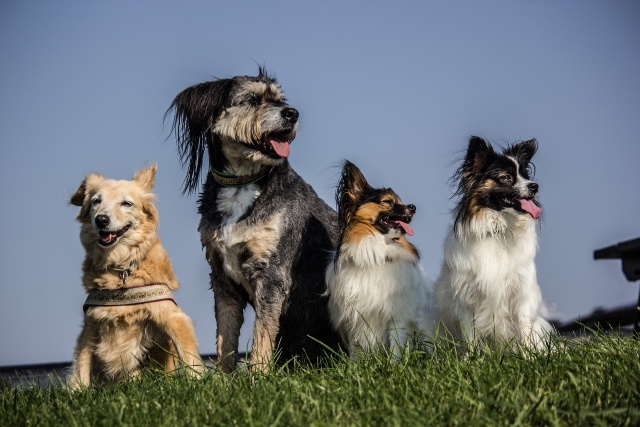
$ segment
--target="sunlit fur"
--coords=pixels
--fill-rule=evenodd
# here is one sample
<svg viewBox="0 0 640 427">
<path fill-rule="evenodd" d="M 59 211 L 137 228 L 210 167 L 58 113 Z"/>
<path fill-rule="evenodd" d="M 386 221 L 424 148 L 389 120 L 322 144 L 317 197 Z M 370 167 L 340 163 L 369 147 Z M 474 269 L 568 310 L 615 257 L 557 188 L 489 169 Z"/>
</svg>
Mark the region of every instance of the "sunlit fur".
<svg viewBox="0 0 640 427">
<path fill-rule="evenodd" d="M 255 319 L 250 364 L 252 370 L 267 371 L 276 353 L 283 361 L 297 356 L 313 362 L 323 355 L 327 347 L 337 349 L 339 338 L 331 327 L 327 310 L 324 275 L 330 251 L 334 249 L 337 233 L 336 214 L 291 167 L 288 161 L 289 145 L 295 138 L 299 126 L 297 110 L 288 104 L 277 81 L 260 66 L 258 75 L 218 79 L 189 87 L 176 96 L 167 113 L 174 114 L 172 130 L 177 139 L 178 149 L 187 173 L 183 188 L 188 194 L 199 188 L 202 170 L 207 174 L 199 202 L 201 242 L 211 269 L 210 283 L 214 293 L 217 334 L 218 368 L 227 373 L 236 368 L 240 329 L 244 320 L 244 310 L 248 303 L 254 307 Z M 230 186 L 213 178 L 213 170 L 237 177 L 262 177 L 251 183 Z M 210 164 L 204 165 L 205 151 Z"/>
<path fill-rule="evenodd" d="M 70 200 L 71 204 L 81 207 L 77 220 L 81 223 L 80 239 L 86 253 L 83 265 L 82 284 L 87 291 L 133 288 L 147 284 L 165 284 L 173 291 L 179 287 L 170 261 L 157 235 L 158 214 L 151 191 L 155 180 L 156 165 L 137 172 L 132 181 L 107 179 L 98 173 L 88 175 Z M 137 375 L 149 360 L 168 371 L 179 369 L 182 363 L 189 365 L 184 371 L 190 375 L 202 369 L 192 322 L 172 301 L 158 301 L 128 306 L 90 306 L 85 313 L 82 331 L 77 341 L 74 358 L 73 371 L 69 380 L 70 385 L 75 388 L 89 385 L 92 377 L 110 382 Z M 127 229 L 116 241 L 107 246 L 99 244 L 99 232 L 106 229 L 110 232 Z M 130 275 L 123 281 L 121 274 L 122 269 L 129 269 Z"/>
<path fill-rule="evenodd" d="M 535 140 L 521 142 L 509 146 L 501 152 L 496 152 L 490 144 L 478 137 L 472 137 L 464 161 L 454 176 L 457 181 L 459 201 L 454 213 L 455 221 L 446 238 L 442 270 L 435 286 L 435 295 L 440 317 L 447 328 L 454 336 L 470 343 L 518 343 L 537 348 L 544 346 L 553 328 L 540 315 L 542 299 L 537 280 L 534 260 L 537 250 L 537 221 L 528 213 L 518 208 L 517 199 L 528 199 L 539 205 L 535 199 L 538 187 L 531 180 L 531 159 L 538 148 Z"/>
<path fill-rule="evenodd" d="M 347 344 L 350 355 L 356 358 L 359 351 L 390 349 L 398 357 L 406 345 L 413 345 L 414 334 L 419 328 L 426 313 L 428 292 L 425 278 L 419 263 L 419 251 L 405 238 L 405 233 L 401 227 L 387 227 L 380 221 L 389 218 L 410 222 L 416 207 L 404 204 L 391 188 L 375 189 L 369 185 L 358 168 L 347 160 L 344 167 L 336 195 L 340 227 L 339 243 L 332 263 L 328 266 L 326 275 L 329 297 L 329 309 L 332 323 Z"/>
</svg>

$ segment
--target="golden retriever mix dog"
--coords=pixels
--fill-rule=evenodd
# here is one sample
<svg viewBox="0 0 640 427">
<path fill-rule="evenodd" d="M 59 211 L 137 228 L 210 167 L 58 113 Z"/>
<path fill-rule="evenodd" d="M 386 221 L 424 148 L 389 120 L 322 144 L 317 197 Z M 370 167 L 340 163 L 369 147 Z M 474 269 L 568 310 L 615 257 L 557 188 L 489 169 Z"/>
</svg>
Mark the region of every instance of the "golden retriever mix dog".
<svg viewBox="0 0 640 427">
<path fill-rule="evenodd" d="M 136 173 L 132 181 L 107 179 L 98 173 L 88 175 L 70 200 L 71 204 L 81 207 L 77 220 L 81 223 L 80 240 L 86 252 L 83 268 L 82 283 L 88 294 L 84 307 L 84 324 L 76 346 L 72 373 L 69 382 L 75 388 L 89 385 L 92 377 L 106 381 L 114 381 L 139 375 L 142 368 L 151 364 L 172 372 L 181 367 L 189 375 L 203 370 L 198 351 L 196 338 L 191 320 L 176 304 L 171 292 L 179 287 L 170 260 L 157 235 L 158 212 L 153 202 L 155 197 L 151 192 L 155 181 L 156 164 Z"/>
</svg>

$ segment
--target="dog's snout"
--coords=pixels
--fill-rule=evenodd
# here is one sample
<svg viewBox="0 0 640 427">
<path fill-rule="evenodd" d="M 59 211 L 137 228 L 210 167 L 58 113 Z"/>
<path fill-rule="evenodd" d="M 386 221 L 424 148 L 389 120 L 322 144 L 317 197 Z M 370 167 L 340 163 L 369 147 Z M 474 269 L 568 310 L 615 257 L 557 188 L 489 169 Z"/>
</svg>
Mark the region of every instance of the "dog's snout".
<svg viewBox="0 0 640 427">
<path fill-rule="evenodd" d="M 534 194 L 536 194 L 537 193 L 539 189 L 539 185 L 536 183 L 532 182 L 528 184 L 527 185 L 528 189 Z"/>
<path fill-rule="evenodd" d="M 108 216 L 106 215 L 97 215 L 95 218 L 96 227 L 97 226 L 100 228 L 104 228 L 108 226 L 110 224 L 110 220 Z"/>
<path fill-rule="evenodd" d="M 408 204 L 410 205 L 407 205 L 408 210 L 413 214 L 417 213 L 416 212 L 416 206 L 412 204 Z"/>
<path fill-rule="evenodd" d="M 293 124 L 297 122 L 299 115 L 299 111 L 294 108 L 290 107 L 286 107 L 281 110 L 281 114 L 284 119 Z"/>
</svg>

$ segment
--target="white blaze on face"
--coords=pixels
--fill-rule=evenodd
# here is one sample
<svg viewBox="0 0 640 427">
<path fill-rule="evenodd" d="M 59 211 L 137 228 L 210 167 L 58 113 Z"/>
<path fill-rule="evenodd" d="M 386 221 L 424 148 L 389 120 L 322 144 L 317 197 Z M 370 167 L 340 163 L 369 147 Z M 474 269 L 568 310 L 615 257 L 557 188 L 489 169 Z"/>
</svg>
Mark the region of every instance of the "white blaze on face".
<svg viewBox="0 0 640 427">
<path fill-rule="evenodd" d="M 514 187 L 520 196 L 518 200 L 521 209 L 529 214 L 533 219 L 537 219 L 542 211 L 542 209 L 534 203 L 532 199 L 535 195 L 529 188 L 529 185 L 534 182 L 526 178 L 519 172 L 519 166 L 520 166 L 515 158 L 509 157 L 516 165 L 517 174 Z"/>
</svg>

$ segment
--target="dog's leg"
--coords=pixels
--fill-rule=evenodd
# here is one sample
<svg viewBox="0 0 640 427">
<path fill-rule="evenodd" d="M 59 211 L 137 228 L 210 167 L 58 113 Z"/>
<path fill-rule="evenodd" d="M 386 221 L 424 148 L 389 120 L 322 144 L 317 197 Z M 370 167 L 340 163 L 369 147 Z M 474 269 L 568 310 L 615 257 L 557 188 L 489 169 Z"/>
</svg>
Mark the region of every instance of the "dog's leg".
<svg viewBox="0 0 640 427">
<path fill-rule="evenodd" d="M 549 342 L 552 330 L 551 324 L 541 317 L 538 317 L 533 320 L 521 320 L 520 327 L 521 341 L 530 348 L 534 348 L 539 350 L 544 348 Z"/>
<path fill-rule="evenodd" d="M 92 350 L 94 346 L 94 334 L 95 330 L 93 326 L 85 322 L 82 331 L 78 338 L 75 351 L 72 373 L 69 379 L 68 384 L 71 389 L 79 389 L 89 386 L 92 366 Z"/>
<path fill-rule="evenodd" d="M 204 370 L 203 362 L 200 360 L 194 328 L 191 319 L 179 309 L 175 308 L 174 310 L 156 320 L 161 328 L 167 333 L 169 340 L 173 342 L 176 351 L 179 358 L 178 365 L 184 373 L 191 376 L 195 376 Z"/>
<path fill-rule="evenodd" d="M 262 284 L 257 286 L 256 299 L 254 306 L 256 317 L 254 326 L 253 341 L 251 360 L 251 368 L 253 371 L 266 373 L 269 369 L 269 364 L 273 356 L 276 341 L 276 337 L 279 331 L 279 324 L 281 312 L 284 301 L 284 297 L 283 293 L 280 289 L 272 290 L 268 284 Z"/>
<path fill-rule="evenodd" d="M 238 349 L 238 343 L 241 327 L 244 320 L 243 312 L 247 303 L 245 299 L 235 290 L 238 285 L 225 281 L 215 279 L 212 273 L 211 282 L 214 293 L 215 307 L 215 314 L 217 330 L 217 366 L 223 372 L 228 373 L 235 369 Z"/>
</svg>

